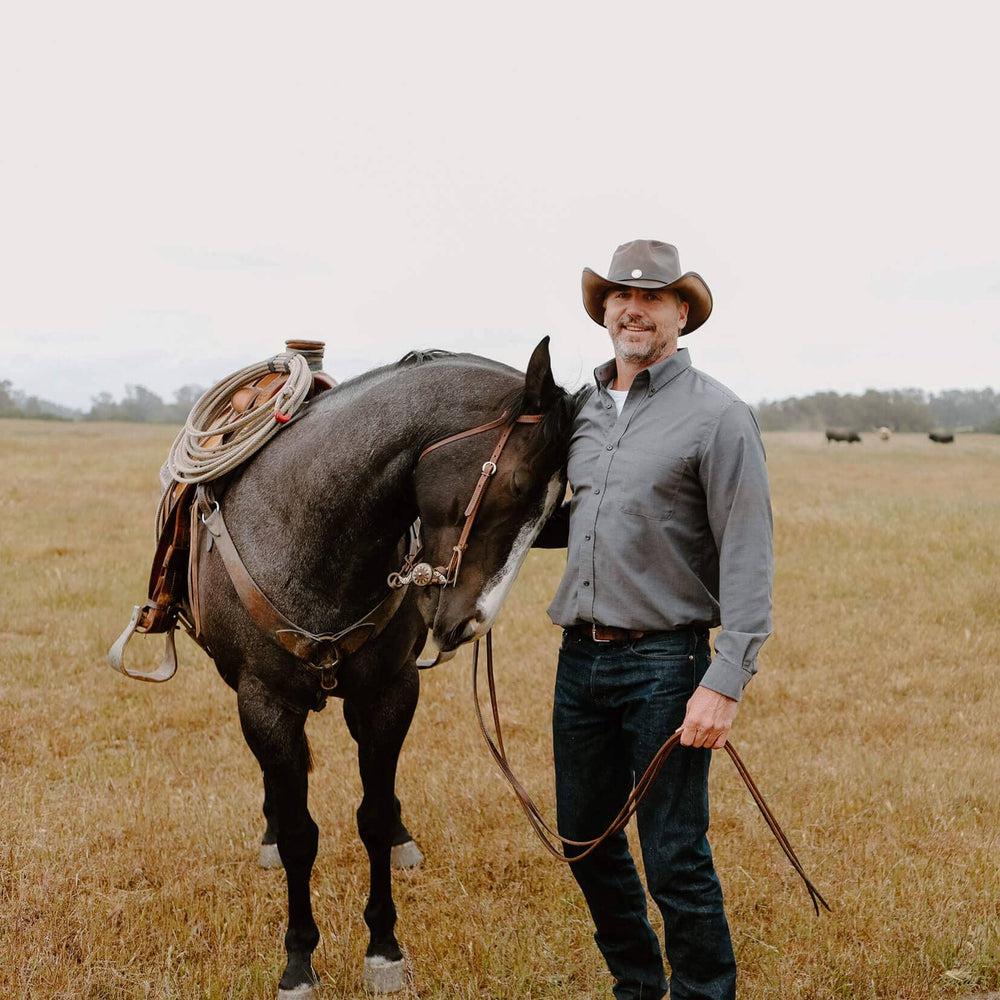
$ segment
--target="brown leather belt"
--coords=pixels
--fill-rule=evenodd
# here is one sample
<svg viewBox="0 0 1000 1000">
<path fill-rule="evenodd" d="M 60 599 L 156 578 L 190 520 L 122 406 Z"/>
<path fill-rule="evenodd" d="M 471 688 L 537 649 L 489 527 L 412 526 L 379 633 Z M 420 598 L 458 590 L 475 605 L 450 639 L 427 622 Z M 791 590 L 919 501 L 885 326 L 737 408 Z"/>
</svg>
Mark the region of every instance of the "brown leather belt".
<svg viewBox="0 0 1000 1000">
<path fill-rule="evenodd" d="M 570 633 L 576 637 L 588 639 L 595 642 L 606 643 L 634 641 L 652 633 L 647 631 L 602 625 L 597 623 L 578 623 L 569 629 Z"/>
</svg>

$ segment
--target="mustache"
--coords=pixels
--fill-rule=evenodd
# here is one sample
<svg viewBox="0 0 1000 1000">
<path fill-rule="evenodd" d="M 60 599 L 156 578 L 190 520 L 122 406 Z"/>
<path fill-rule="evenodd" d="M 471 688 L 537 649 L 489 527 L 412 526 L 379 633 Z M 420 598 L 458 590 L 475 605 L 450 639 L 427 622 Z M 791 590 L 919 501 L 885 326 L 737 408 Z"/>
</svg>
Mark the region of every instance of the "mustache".
<svg viewBox="0 0 1000 1000">
<path fill-rule="evenodd" d="M 655 324 L 646 323 L 626 316 L 615 320 L 614 325 L 614 332 L 621 332 L 627 326 L 637 326 L 646 331 L 653 331 L 657 328 Z"/>
</svg>

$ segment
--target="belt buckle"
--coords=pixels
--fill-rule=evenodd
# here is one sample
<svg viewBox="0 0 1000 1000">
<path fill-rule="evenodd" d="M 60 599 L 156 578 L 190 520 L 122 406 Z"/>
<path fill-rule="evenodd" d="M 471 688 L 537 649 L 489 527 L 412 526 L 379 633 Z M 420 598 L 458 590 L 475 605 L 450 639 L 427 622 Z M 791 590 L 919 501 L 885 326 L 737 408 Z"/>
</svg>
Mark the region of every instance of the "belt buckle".
<svg viewBox="0 0 1000 1000">
<path fill-rule="evenodd" d="M 597 623 L 592 622 L 592 626 L 591 630 L 592 640 L 596 643 L 611 643 L 613 640 L 609 638 L 604 639 L 598 638 L 597 631 Z"/>
</svg>

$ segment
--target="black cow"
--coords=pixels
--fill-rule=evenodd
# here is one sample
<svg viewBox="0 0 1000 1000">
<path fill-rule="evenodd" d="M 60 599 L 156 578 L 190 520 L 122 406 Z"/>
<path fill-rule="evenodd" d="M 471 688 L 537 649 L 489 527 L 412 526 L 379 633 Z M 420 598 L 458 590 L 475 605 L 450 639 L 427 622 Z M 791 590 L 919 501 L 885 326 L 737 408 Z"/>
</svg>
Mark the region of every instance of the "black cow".
<svg viewBox="0 0 1000 1000">
<path fill-rule="evenodd" d="M 934 442 L 945 444 L 954 442 L 954 434 L 949 434 L 932 432 L 928 434 L 929 439 Z"/>
<path fill-rule="evenodd" d="M 827 443 L 834 442 L 861 443 L 861 438 L 857 431 L 845 429 L 830 428 L 825 431 Z"/>
</svg>

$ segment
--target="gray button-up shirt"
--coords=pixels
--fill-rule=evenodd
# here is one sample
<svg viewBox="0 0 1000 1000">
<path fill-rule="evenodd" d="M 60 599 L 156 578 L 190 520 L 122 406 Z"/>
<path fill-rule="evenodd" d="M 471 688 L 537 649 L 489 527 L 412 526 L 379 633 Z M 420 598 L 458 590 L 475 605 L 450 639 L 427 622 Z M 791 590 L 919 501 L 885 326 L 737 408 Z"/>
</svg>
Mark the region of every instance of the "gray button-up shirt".
<svg viewBox="0 0 1000 1000">
<path fill-rule="evenodd" d="M 636 376 L 620 416 L 606 388 L 617 372 L 613 360 L 595 370 L 596 387 L 576 417 L 568 457 L 568 476 L 571 489 L 567 568 L 548 612 L 553 622 L 567 627 L 585 621 L 642 630 L 664 630 L 690 624 L 722 627 L 715 644 L 716 656 L 701 683 L 736 700 L 756 670 L 756 654 L 772 630 L 772 519 L 764 449 L 753 411 L 724 386 L 691 366 L 688 350 L 682 349 Z"/>
</svg>

